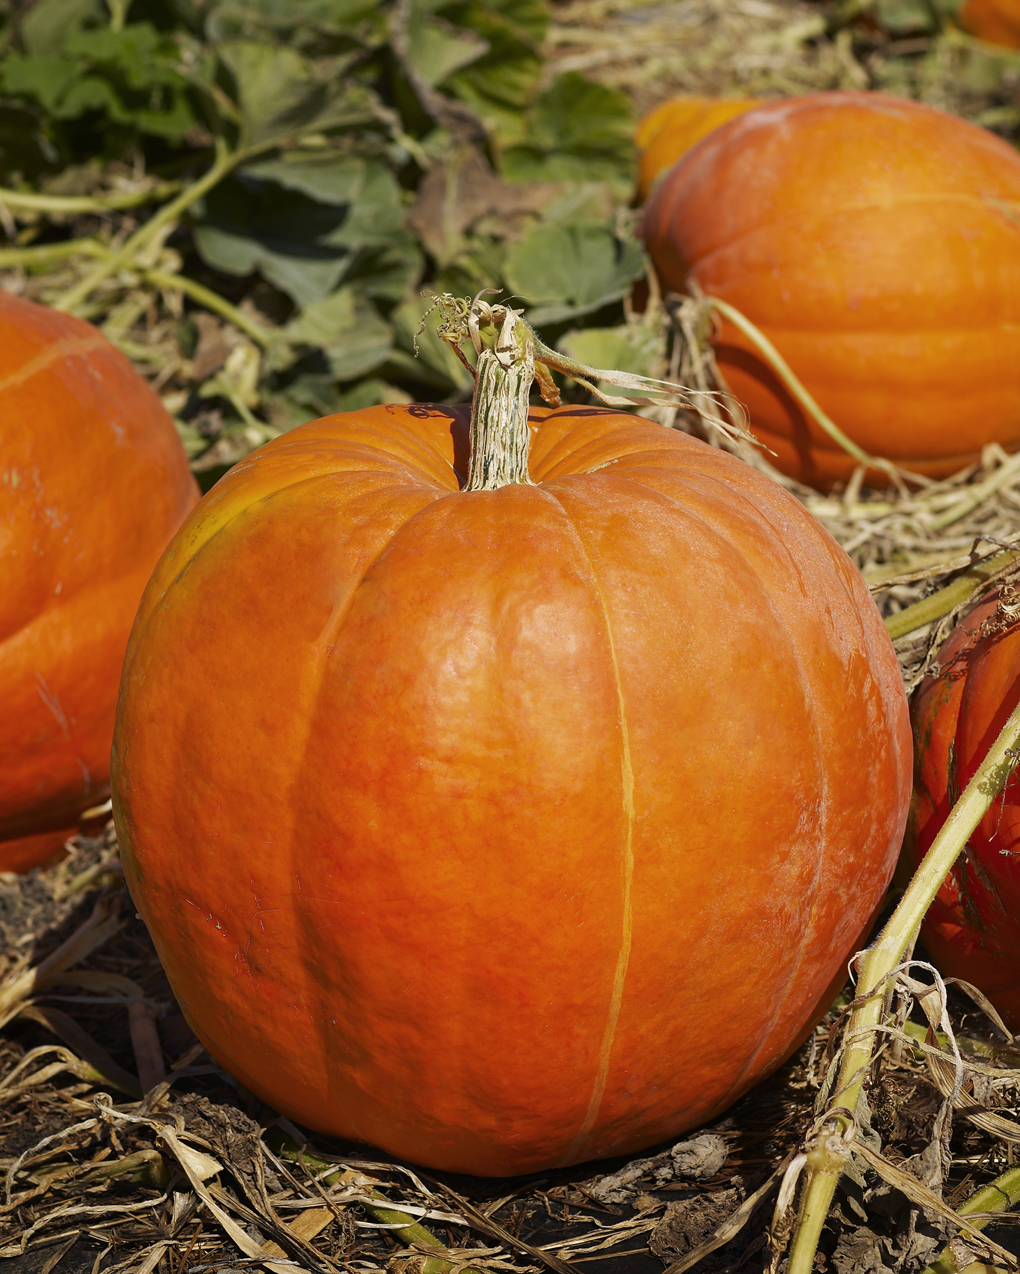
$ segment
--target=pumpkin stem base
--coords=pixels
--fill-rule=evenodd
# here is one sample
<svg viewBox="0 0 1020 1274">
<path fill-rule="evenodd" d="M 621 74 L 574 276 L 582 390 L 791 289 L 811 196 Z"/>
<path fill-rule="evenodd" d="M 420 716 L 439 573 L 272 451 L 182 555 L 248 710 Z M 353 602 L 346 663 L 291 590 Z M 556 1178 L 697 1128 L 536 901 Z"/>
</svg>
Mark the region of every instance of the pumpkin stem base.
<svg viewBox="0 0 1020 1274">
<path fill-rule="evenodd" d="M 506 306 L 491 306 L 477 301 L 472 313 L 471 333 L 478 355 L 470 428 L 470 460 L 466 491 L 494 490 L 510 484 L 533 484 L 528 471 L 530 432 L 528 421 L 529 394 L 535 375 L 534 340 L 529 326 L 520 317 L 521 312 Z"/>
</svg>

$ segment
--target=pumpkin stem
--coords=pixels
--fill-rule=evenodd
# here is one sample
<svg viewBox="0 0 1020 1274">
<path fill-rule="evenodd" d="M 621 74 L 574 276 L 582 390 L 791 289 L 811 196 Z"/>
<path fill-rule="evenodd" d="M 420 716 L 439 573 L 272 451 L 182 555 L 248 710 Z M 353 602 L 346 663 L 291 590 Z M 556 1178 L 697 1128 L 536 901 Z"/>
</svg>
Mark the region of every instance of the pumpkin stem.
<svg viewBox="0 0 1020 1274">
<path fill-rule="evenodd" d="M 469 332 L 478 355 L 470 428 L 470 457 L 466 491 L 491 490 L 514 483 L 533 484 L 528 472 L 530 437 L 528 414 L 530 389 L 535 376 L 535 346 L 531 327 L 521 318 L 522 312 L 503 305 L 492 306 L 477 298 L 470 311 Z"/>
</svg>

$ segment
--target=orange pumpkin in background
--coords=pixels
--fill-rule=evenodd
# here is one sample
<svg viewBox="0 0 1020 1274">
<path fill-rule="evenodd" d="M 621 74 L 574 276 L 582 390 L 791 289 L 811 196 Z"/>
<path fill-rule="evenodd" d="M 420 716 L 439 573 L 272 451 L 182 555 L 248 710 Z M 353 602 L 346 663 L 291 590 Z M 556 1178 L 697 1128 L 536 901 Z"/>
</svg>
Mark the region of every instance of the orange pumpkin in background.
<svg viewBox="0 0 1020 1274">
<path fill-rule="evenodd" d="M 639 153 L 638 176 L 638 198 L 643 201 L 660 175 L 697 142 L 724 122 L 760 104 L 761 98 L 716 98 L 693 95 L 680 95 L 659 105 L 641 119 L 635 135 L 635 142 Z"/>
<path fill-rule="evenodd" d="M 91 325 L 0 290 L 0 740 L 0 870 L 25 870 L 47 859 L 75 829 L 80 813 L 109 796 L 109 757 L 120 672 L 130 626 L 149 572 L 199 494 L 171 419 L 156 394 L 119 351 Z"/>
<path fill-rule="evenodd" d="M 846 959 L 885 892 L 902 836 L 910 785 L 910 734 L 901 677 L 885 628 L 857 570 L 816 521 L 780 487 L 725 452 L 625 413 L 581 407 L 532 410 L 521 435 L 533 482 L 463 492 L 467 408 L 385 405 L 304 424 L 242 460 L 202 501 L 169 547 L 145 591 L 126 659 L 112 769 L 115 816 L 129 885 L 188 1019 L 212 1055 L 251 1091 L 303 1124 L 434 1167 L 487 1175 L 517 1174 L 634 1151 L 704 1122 L 777 1067 L 831 1002 Z"/>
<path fill-rule="evenodd" d="M 834 92 L 795 97 L 762 105 L 723 125 L 674 165 L 652 193 L 642 219 L 645 242 L 664 287 L 681 293 L 695 279 L 704 292 L 731 303 L 764 332 L 826 413 L 864 450 L 933 477 L 946 476 L 976 458 L 989 441 L 1014 449 L 1020 441 L 1020 153 L 986 130 L 927 106 L 877 93 Z M 801 481 L 823 488 L 849 477 L 856 463 L 805 414 L 745 337 L 724 321 L 716 350 L 720 368 L 735 396 L 749 408 L 753 433 L 775 452 L 774 464 Z M 880 471 L 869 471 L 869 480 L 888 481 Z"/>
<path fill-rule="evenodd" d="M 925 854 L 959 796 L 984 759 L 989 748 L 1020 699 L 1020 626 L 1014 614 L 1000 614 L 997 594 L 980 604 L 956 626 L 937 655 L 940 672 L 922 682 L 911 703 L 915 742 L 915 791 L 903 854 L 903 869 L 912 872 Z M 970 981 L 987 995 L 1013 1031 L 1020 1031 L 1020 775 L 1015 770 L 973 834 L 929 909 L 922 927 L 922 939 L 942 973 Z"/>
<path fill-rule="evenodd" d="M 960 23 L 970 33 L 987 42 L 1010 48 L 1020 48 L 1020 0 L 967 0 L 957 16 Z"/>
</svg>

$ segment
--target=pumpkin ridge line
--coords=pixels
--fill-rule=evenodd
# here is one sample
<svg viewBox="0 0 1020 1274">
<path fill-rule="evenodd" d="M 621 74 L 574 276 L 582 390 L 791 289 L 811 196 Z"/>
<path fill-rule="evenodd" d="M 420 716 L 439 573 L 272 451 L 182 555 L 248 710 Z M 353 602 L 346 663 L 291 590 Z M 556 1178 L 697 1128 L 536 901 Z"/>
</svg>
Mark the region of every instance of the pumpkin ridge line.
<svg viewBox="0 0 1020 1274">
<path fill-rule="evenodd" d="M 17 370 L 0 381 L 0 393 L 16 388 L 52 365 L 56 361 L 78 355 L 86 355 L 93 351 L 109 351 L 109 342 L 96 331 L 95 335 L 78 336 L 48 344 Z"/>
<path fill-rule="evenodd" d="M 588 570 L 602 610 L 618 699 L 621 736 L 621 764 L 622 800 L 627 826 L 622 856 L 622 924 L 621 943 L 617 958 L 608 1015 L 600 1048 L 598 1070 L 586 1114 L 560 1166 L 565 1166 L 576 1161 L 581 1148 L 597 1120 L 608 1080 L 610 1059 L 620 1015 L 633 938 L 633 913 L 632 892 L 634 872 L 634 779 L 624 696 L 610 619 L 601 585 L 581 536 L 567 510 L 553 492 L 539 488 L 560 510 Z"/>
</svg>

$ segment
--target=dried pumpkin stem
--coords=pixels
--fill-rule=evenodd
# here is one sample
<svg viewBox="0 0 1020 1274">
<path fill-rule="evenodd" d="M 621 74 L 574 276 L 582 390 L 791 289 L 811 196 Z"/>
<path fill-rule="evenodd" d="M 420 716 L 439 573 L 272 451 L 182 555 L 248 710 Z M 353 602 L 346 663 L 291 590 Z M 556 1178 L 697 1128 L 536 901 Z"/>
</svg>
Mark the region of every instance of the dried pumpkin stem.
<svg viewBox="0 0 1020 1274">
<path fill-rule="evenodd" d="M 1020 739 L 1020 704 L 1007 721 L 989 752 L 952 810 L 910 882 L 898 906 L 877 940 L 860 956 L 857 1006 L 851 1011 L 844 1038 L 843 1054 L 830 1110 L 821 1122 L 821 1133 L 808 1153 L 800 1211 L 786 1274 L 812 1274 L 819 1238 L 834 1192 L 852 1148 L 855 1127 L 851 1112 L 855 1111 L 872 1059 L 875 1031 L 880 1026 L 887 979 L 899 963 L 918 930 L 925 913 L 973 831 L 1000 792 L 1015 763 L 1010 751 Z"/>
<path fill-rule="evenodd" d="M 477 300 L 472 312 L 471 335 L 478 353 L 470 432 L 470 460 L 466 491 L 493 490 L 512 484 L 532 484 L 528 471 L 530 436 L 528 413 L 530 389 L 535 377 L 534 339 L 530 328 L 521 318 L 521 313 L 506 306 L 492 306 Z"/>
</svg>

